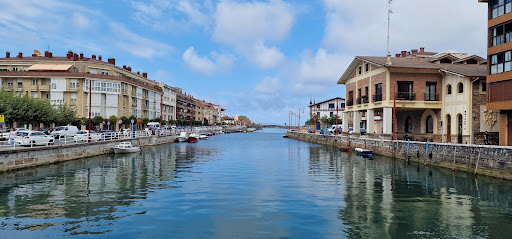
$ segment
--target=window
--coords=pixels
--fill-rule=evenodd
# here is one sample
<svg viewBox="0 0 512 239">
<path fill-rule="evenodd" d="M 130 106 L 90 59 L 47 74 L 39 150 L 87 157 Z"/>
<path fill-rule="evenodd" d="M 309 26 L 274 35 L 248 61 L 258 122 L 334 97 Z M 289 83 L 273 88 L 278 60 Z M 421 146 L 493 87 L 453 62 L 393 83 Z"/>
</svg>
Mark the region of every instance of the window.
<svg viewBox="0 0 512 239">
<path fill-rule="evenodd" d="M 12 71 L 18 71 L 18 68 L 16 67 L 12 67 Z"/>
<path fill-rule="evenodd" d="M 511 0 L 491 0 L 490 3 L 491 9 L 492 9 L 490 17 L 492 19 L 503 15 L 512 11 L 512 7 Z"/>
<path fill-rule="evenodd" d="M 358 69 L 358 74 L 361 75 L 362 73 L 362 67 L 361 65 Z"/>
<path fill-rule="evenodd" d="M 102 75 L 109 75 L 109 71 L 107 70 L 102 70 Z"/>
<path fill-rule="evenodd" d="M 452 60 L 451 59 L 443 58 L 445 59 L 441 59 L 440 62 L 440 63 L 444 63 L 442 64 L 446 63 L 451 64 L 452 62 Z"/>
<path fill-rule="evenodd" d="M 17 84 L 17 88 L 23 88 L 23 81 L 22 80 L 18 80 Z"/>
<path fill-rule="evenodd" d="M 69 84 L 69 88 L 70 90 L 74 90 L 77 89 L 77 84 L 76 80 L 70 80 Z"/>
<path fill-rule="evenodd" d="M 429 115 L 426 120 L 426 133 L 433 133 L 434 125 L 433 121 L 433 117 Z"/>
<path fill-rule="evenodd" d="M 56 89 L 56 83 L 51 83 L 51 89 Z"/>
<path fill-rule="evenodd" d="M 458 84 L 458 93 L 463 93 L 464 91 L 464 86 L 462 82 L 461 82 L 459 83 Z"/>
<path fill-rule="evenodd" d="M 370 68 L 370 66 L 367 62 L 365 65 L 365 72 L 369 72 Z"/>
<path fill-rule="evenodd" d="M 396 98 L 399 99 L 411 100 L 415 100 L 415 95 L 413 92 L 413 82 L 398 82 L 397 84 L 398 86 Z"/>
<path fill-rule="evenodd" d="M 334 105 L 334 103 L 330 103 L 329 106 L 329 108 L 334 108 L 335 103 Z"/>
<path fill-rule="evenodd" d="M 32 85 L 38 85 L 38 79 L 32 79 Z"/>
<path fill-rule="evenodd" d="M 437 94 L 436 91 L 436 83 L 434 82 L 427 82 L 426 85 L 425 97 L 425 101 L 434 101 L 438 100 Z"/>
<path fill-rule="evenodd" d="M 410 133 L 412 133 L 412 119 L 409 115 L 406 119 L 405 124 L 405 132 Z"/>
<path fill-rule="evenodd" d="M 32 92 L 32 98 L 38 98 L 39 96 L 38 97 L 38 92 Z"/>
<path fill-rule="evenodd" d="M 71 103 L 75 103 L 76 101 L 77 93 L 71 93 L 70 96 L 70 101 Z"/>
<path fill-rule="evenodd" d="M 487 90 L 487 85 L 485 81 L 482 81 L 481 84 L 481 90 L 482 92 L 486 92 Z"/>
<path fill-rule="evenodd" d="M 330 112 L 330 117 L 333 117 L 334 116 L 333 112 Z"/>
<path fill-rule="evenodd" d="M 506 51 L 508 52 L 503 52 L 493 55 L 490 56 L 491 60 L 491 68 L 490 70 L 491 74 L 496 74 L 504 72 L 512 71 L 512 52 L 510 51 Z"/>
<path fill-rule="evenodd" d="M 373 101 L 376 102 L 382 101 L 382 83 L 377 83 L 379 84 L 375 84 L 375 93 L 376 93 L 373 98 Z"/>
<path fill-rule="evenodd" d="M 451 85 L 447 85 L 447 94 L 450 95 L 452 94 L 452 89 Z"/>
</svg>

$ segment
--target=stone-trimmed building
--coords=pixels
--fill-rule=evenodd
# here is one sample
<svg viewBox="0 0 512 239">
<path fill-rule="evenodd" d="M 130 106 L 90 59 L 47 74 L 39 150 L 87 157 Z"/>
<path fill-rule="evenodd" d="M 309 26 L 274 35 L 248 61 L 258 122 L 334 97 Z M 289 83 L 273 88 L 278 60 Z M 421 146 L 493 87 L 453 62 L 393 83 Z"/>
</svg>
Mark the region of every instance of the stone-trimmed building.
<svg viewBox="0 0 512 239">
<path fill-rule="evenodd" d="M 371 57 L 357 56 L 337 83 L 346 85 L 346 109 L 343 113 L 343 122 L 350 122 L 343 125 L 343 131 L 348 133 L 349 123 L 353 126 L 355 135 L 360 133 L 360 128 L 365 128 L 370 137 L 380 137 L 391 138 L 393 134 L 393 108 L 396 101 L 396 131 L 397 139 L 412 138 L 413 140 L 426 141 L 461 143 L 474 143 L 483 144 L 483 135 L 487 132 L 497 132 L 497 122 L 479 120 L 485 118 L 489 119 L 493 118 L 492 113 L 487 111 L 485 106 L 486 92 L 486 77 L 487 71 L 486 60 L 480 57 L 452 51 L 437 53 L 425 52 L 422 47 L 421 50 L 404 51 L 394 57 Z M 498 134 L 489 133 L 491 137 Z"/>
</svg>

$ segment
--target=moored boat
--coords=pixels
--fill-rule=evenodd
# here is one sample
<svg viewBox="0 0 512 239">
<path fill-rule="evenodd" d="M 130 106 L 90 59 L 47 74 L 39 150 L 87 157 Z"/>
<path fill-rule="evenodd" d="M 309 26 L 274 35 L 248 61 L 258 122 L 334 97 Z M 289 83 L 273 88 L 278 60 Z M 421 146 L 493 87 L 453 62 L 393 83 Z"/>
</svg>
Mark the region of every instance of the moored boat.
<svg viewBox="0 0 512 239">
<path fill-rule="evenodd" d="M 256 128 L 250 127 L 248 129 L 247 127 L 247 132 L 253 132 L 257 130 Z"/>
<path fill-rule="evenodd" d="M 355 148 L 355 151 L 360 154 L 364 154 L 371 155 L 374 153 L 370 150 L 359 148 Z"/>
<path fill-rule="evenodd" d="M 187 142 L 188 138 L 188 136 L 186 132 L 181 132 L 179 136 L 178 137 L 178 141 L 181 142 Z"/>
<path fill-rule="evenodd" d="M 342 151 L 347 152 L 352 150 L 352 147 L 344 146 L 338 145 L 340 146 L 337 146 L 340 151 Z"/>
<path fill-rule="evenodd" d="M 188 138 L 188 142 L 190 143 L 194 143 L 198 142 L 199 139 L 199 135 L 195 134 L 196 133 L 191 133 Z"/>
<path fill-rule="evenodd" d="M 200 134 L 199 137 L 199 139 L 203 139 L 204 140 L 209 139 L 209 136 L 208 135 L 203 133 L 204 134 Z"/>
<path fill-rule="evenodd" d="M 118 154 L 125 153 L 133 153 L 138 152 L 141 150 L 139 146 L 133 145 L 129 142 L 123 142 L 113 147 L 114 151 L 114 153 Z"/>
</svg>

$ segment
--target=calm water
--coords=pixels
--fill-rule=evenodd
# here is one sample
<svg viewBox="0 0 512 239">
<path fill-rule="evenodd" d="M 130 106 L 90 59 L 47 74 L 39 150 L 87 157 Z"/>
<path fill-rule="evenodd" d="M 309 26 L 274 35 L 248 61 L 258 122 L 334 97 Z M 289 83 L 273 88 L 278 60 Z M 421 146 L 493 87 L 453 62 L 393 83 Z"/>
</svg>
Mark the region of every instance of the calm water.
<svg viewBox="0 0 512 239">
<path fill-rule="evenodd" d="M 341 152 L 331 147 L 282 138 L 284 131 L 267 129 L 253 133 L 228 134 L 214 137 L 196 144 L 179 143 L 144 148 L 141 154 L 104 156 L 74 161 L 12 173 L 0 174 L 0 238 L 86 237 L 105 238 L 386 238 L 510 238 L 512 234 L 512 182 L 452 172 L 448 170 L 411 165 L 384 157 L 376 157 L 372 160 Z"/>
</svg>

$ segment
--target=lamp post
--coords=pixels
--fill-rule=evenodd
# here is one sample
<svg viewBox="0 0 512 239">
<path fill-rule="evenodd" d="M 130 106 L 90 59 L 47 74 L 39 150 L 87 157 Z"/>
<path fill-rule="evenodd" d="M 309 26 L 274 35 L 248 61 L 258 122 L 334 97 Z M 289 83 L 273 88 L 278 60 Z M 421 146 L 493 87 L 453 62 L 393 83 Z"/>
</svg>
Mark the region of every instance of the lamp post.
<svg viewBox="0 0 512 239">
<path fill-rule="evenodd" d="M 92 80 L 89 80 L 89 122 L 88 143 L 90 143 L 91 139 L 91 110 L 92 94 Z"/>
</svg>

